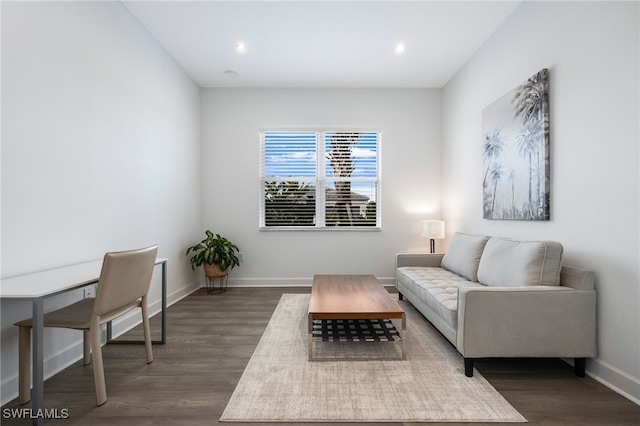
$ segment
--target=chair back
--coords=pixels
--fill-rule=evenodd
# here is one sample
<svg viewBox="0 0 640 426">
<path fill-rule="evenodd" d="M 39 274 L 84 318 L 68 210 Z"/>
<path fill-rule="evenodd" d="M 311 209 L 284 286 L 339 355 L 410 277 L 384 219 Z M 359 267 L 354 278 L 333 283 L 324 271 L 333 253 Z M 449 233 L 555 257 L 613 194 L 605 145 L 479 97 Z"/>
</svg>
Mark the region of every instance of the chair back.
<svg viewBox="0 0 640 426">
<path fill-rule="evenodd" d="M 155 262 L 158 246 L 154 245 L 150 247 L 126 251 L 105 253 L 101 273 L 97 287 L 93 310 L 99 315 L 103 315 L 123 307 L 139 299 L 148 292 Z"/>
</svg>

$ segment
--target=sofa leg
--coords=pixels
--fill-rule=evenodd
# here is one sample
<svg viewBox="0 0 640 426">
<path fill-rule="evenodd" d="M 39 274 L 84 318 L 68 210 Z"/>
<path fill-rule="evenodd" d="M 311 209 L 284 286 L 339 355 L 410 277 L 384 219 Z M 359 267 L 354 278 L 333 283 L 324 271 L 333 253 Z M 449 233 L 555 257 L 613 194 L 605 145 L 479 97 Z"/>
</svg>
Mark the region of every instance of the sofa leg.
<svg viewBox="0 0 640 426">
<path fill-rule="evenodd" d="M 464 358 L 464 360 L 465 376 L 469 377 L 473 377 L 473 370 L 474 360 L 471 358 Z"/>
<path fill-rule="evenodd" d="M 575 358 L 574 361 L 574 369 L 575 375 L 581 378 L 585 378 L 586 366 L 586 358 Z"/>
<path fill-rule="evenodd" d="M 404 300 L 403 299 L 403 294 L 399 292 L 398 295 L 400 301 Z"/>
</svg>

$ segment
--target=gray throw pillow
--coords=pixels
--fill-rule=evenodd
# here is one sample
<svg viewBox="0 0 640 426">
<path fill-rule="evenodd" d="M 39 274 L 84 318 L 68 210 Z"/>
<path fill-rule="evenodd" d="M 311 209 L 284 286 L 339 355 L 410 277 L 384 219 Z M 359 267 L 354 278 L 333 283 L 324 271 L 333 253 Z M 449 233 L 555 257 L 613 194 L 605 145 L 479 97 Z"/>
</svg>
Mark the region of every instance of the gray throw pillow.
<svg viewBox="0 0 640 426">
<path fill-rule="evenodd" d="M 456 232 L 452 237 L 448 249 L 441 262 L 442 267 L 467 279 L 474 282 L 478 280 L 477 274 L 479 264 L 484 247 L 490 237 L 488 236 L 472 235 Z"/>
<path fill-rule="evenodd" d="M 520 241 L 503 238 L 492 237 L 487 243 L 483 252 L 478 269 L 478 281 L 482 284 L 489 286 L 532 286 L 545 285 L 554 286 L 559 285 L 560 270 L 562 265 L 563 246 L 559 243 L 554 241 Z"/>
</svg>

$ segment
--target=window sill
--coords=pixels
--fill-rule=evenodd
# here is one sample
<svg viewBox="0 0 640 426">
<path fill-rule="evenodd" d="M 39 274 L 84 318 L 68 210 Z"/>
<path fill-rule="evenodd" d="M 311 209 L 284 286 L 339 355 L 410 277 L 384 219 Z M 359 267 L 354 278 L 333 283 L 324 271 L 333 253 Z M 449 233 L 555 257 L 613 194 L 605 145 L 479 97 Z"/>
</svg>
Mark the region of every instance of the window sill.
<svg viewBox="0 0 640 426">
<path fill-rule="evenodd" d="M 377 232 L 383 229 L 380 227 L 326 227 L 322 228 L 316 227 L 302 227 L 288 226 L 286 227 L 260 227 L 259 231 L 271 232 L 290 231 L 320 232 Z"/>
</svg>

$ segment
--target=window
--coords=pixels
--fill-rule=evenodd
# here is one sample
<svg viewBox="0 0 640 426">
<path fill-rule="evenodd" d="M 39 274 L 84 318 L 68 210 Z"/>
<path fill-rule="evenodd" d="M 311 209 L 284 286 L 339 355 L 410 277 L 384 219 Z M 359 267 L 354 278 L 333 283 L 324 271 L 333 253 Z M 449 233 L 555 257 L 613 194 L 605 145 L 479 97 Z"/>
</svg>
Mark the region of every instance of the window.
<svg viewBox="0 0 640 426">
<path fill-rule="evenodd" d="M 372 131 L 300 131 L 266 131 L 261 134 L 261 164 L 260 177 L 262 187 L 260 205 L 260 229 L 380 229 L 380 161 L 379 157 L 380 133 Z"/>
</svg>

